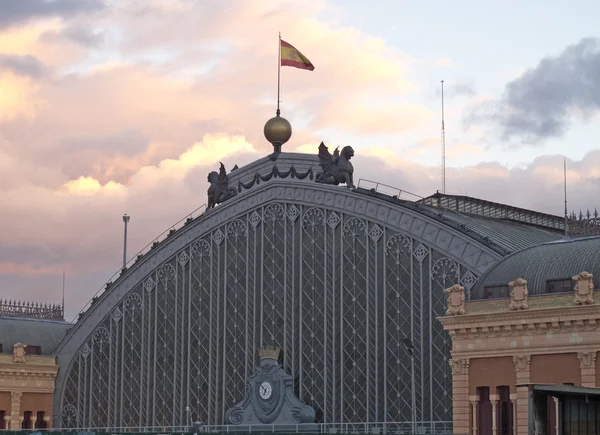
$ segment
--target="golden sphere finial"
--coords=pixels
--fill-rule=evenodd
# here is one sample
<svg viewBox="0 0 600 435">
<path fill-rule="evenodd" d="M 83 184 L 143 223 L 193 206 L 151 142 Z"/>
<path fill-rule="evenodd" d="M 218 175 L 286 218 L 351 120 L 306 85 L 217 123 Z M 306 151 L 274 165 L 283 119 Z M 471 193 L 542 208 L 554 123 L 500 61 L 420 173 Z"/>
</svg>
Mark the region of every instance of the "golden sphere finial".
<svg viewBox="0 0 600 435">
<path fill-rule="evenodd" d="M 275 147 L 275 153 L 281 152 L 281 146 L 291 138 L 292 132 L 291 124 L 285 118 L 281 117 L 278 109 L 277 115 L 266 122 L 264 128 L 264 132 L 265 138 Z"/>
</svg>

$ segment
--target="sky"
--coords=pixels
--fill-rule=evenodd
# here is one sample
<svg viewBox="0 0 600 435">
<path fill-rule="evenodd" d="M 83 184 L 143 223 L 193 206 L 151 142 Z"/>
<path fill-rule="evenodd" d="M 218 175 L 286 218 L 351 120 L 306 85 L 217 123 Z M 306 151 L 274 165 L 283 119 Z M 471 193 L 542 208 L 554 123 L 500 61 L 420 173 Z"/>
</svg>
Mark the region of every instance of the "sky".
<svg viewBox="0 0 600 435">
<path fill-rule="evenodd" d="M 227 168 L 248 163 L 272 152 L 263 135 L 264 122 L 275 114 L 278 32 L 315 64 L 315 71 L 281 68 L 281 111 L 293 126 L 293 136 L 282 150 L 315 153 L 321 140 L 329 146 L 351 145 L 355 150 L 355 179 L 379 181 L 426 197 L 440 188 L 441 79 L 444 87 L 447 156 L 446 191 L 555 214 L 563 215 L 563 159 L 567 161 L 569 209 L 600 208 L 600 36 L 597 25 L 600 3 L 592 0 L 565 1 L 457 0 L 452 2 L 389 0 L 282 0 L 0 0 L 0 298 L 60 302 L 63 270 L 66 274 L 66 318 L 72 318 L 121 265 L 123 213 L 130 214 L 129 249 L 133 254 L 186 215 L 206 202 L 206 174 L 223 161 Z"/>
</svg>

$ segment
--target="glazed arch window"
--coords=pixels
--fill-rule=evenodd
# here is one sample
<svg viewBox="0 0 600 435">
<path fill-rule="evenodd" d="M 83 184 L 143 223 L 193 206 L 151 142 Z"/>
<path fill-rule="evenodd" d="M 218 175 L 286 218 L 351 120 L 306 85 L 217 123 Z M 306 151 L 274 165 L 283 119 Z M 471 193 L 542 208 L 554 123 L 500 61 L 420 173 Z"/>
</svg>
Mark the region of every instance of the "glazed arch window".
<svg viewBox="0 0 600 435">
<path fill-rule="evenodd" d="M 41 355 L 41 346 L 33 346 L 27 345 L 27 346 L 25 349 L 25 354 L 32 355 Z"/>
<path fill-rule="evenodd" d="M 508 298 L 510 295 L 510 288 L 506 285 L 500 285 L 496 286 L 486 286 L 484 290 L 483 299 L 493 299 Z"/>
<path fill-rule="evenodd" d="M 573 292 L 574 284 L 571 278 L 566 278 L 562 279 L 555 279 L 546 281 L 546 293 L 568 293 Z"/>
</svg>

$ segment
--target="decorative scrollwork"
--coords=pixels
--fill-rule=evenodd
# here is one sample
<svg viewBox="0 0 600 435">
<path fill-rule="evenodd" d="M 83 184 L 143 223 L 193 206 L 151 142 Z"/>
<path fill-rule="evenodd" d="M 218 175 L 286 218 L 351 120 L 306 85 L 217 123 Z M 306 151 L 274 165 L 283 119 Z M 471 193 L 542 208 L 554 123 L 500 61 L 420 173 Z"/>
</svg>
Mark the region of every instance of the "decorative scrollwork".
<svg viewBox="0 0 600 435">
<path fill-rule="evenodd" d="M 302 220 L 302 227 L 313 227 L 323 225 L 325 218 L 324 212 L 319 208 L 314 207 L 307 209 L 304 213 Z"/>
<path fill-rule="evenodd" d="M 395 234 L 387 240 L 385 254 L 393 256 L 393 258 L 398 259 L 406 252 L 411 252 L 412 243 L 410 238 L 404 235 L 400 234 Z"/>
<path fill-rule="evenodd" d="M 159 269 L 158 274 L 158 279 L 163 282 L 166 286 L 166 283 L 170 280 L 174 279 L 175 275 L 175 268 L 170 264 L 165 264 Z"/>
<path fill-rule="evenodd" d="M 64 408 L 63 407 L 62 414 L 64 425 L 66 427 L 73 427 L 76 425 L 77 417 L 77 408 L 71 404 L 67 404 Z"/>
<path fill-rule="evenodd" d="M 274 222 L 279 221 L 284 217 L 285 213 L 284 207 L 280 204 L 276 203 L 272 203 L 267 206 L 264 211 L 264 220 L 273 224 Z"/>
<path fill-rule="evenodd" d="M 344 222 L 343 229 L 343 234 L 347 236 L 348 235 L 355 237 L 359 235 L 366 234 L 367 226 L 364 220 L 356 217 L 352 217 Z"/>
<path fill-rule="evenodd" d="M 211 254 L 211 250 L 210 243 L 205 240 L 200 240 L 193 244 L 191 250 L 192 254 L 192 258 L 209 256 Z"/>
<path fill-rule="evenodd" d="M 432 269 L 432 277 L 441 283 L 444 289 L 454 284 L 458 281 L 458 273 L 459 267 L 457 263 L 449 258 L 445 257 L 438 260 L 433 264 Z"/>
<path fill-rule="evenodd" d="M 129 295 L 125 298 L 124 305 L 124 307 L 128 312 L 133 313 L 139 312 L 142 308 L 143 307 L 143 303 L 141 298 L 138 293 L 134 293 Z"/>
<path fill-rule="evenodd" d="M 227 237 L 237 239 L 246 235 L 247 230 L 246 225 L 241 219 L 236 219 L 228 224 L 226 229 Z"/>
<path fill-rule="evenodd" d="M 102 349 L 110 343 L 110 335 L 108 329 L 104 327 L 99 327 L 94 333 L 93 339 L 95 344 L 101 349 Z"/>
</svg>

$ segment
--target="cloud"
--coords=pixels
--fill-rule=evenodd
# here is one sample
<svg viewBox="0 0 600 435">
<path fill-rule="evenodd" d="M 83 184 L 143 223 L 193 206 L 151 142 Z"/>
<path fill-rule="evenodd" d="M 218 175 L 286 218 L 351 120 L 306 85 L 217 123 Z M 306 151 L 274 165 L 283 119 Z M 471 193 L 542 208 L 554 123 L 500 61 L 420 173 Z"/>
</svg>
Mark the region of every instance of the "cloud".
<svg viewBox="0 0 600 435">
<path fill-rule="evenodd" d="M 102 0 L 17 0 L 15 1 L 9 0 L 0 2 L 0 29 L 23 24 L 36 19 L 60 17 L 66 18 L 83 13 L 97 11 L 103 8 L 105 4 Z"/>
<path fill-rule="evenodd" d="M 566 132 L 572 119 L 576 117 L 586 119 L 600 110 L 600 84 L 597 79 L 600 68 L 600 38 L 585 38 L 575 44 L 568 46 L 560 54 L 542 59 L 536 67 L 525 72 L 520 76 L 507 84 L 502 99 L 479 105 L 466 119 L 468 123 L 491 122 L 500 132 L 502 139 L 508 141 L 515 140 L 530 144 L 537 144 L 549 138 L 561 137 Z"/>
<path fill-rule="evenodd" d="M 65 27 L 59 30 L 50 30 L 44 33 L 39 37 L 49 42 L 62 42 L 66 41 L 81 45 L 87 48 L 95 48 L 101 45 L 105 39 L 103 32 L 90 29 L 81 25 L 73 25 L 71 26 Z"/>
<path fill-rule="evenodd" d="M 214 0 L 200 2 L 179 0 L 111 1 L 99 14 L 86 14 L 101 2 L 71 0 L 67 2 L 23 2 L 29 7 L 38 6 L 44 10 L 13 10 L 10 28 L 0 24 L 0 41 L 4 61 L 0 76 L 0 186 L 2 241 L 0 245 L 0 284 L 8 297 L 48 298 L 48 282 L 54 282 L 59 290 L 62 270 L 66 268 L 71 312 L 81 307 L 121 263 L 123 213 L 131 214 L 129 252 L 136 252 L 173 223 L 206 201 L 206 176 L 222 160 L 228 169 L 244 165 L 273 151 L 263 134 L 264 122 L 275 114 L 277 31 L 286 28 L 283 38 L 298 47 L 317 67 L 313 73 L 285 67 L 281 72 L 281 109 L 295 131 L 283 151 L 301 149 L 314 155 L 321 139 L 332 149 L 353 139 L 358 143 L 355 167 L 357 178 L 378 180 L 425 196 L 439 188 L 439 169 L 413 162 L 438 149 L 439 138 L 430 137 L 440 126 L 429 108 L 412 100 L 419 85 L 408 78 L 417 76 L 415 69 L 432 67 L 434 58 L 418 63 L 384 41 L 354 28 L 336 25 L 336 11 L 324 1 Z M 551 190 L 553 161 L 538 161 L 535 170 L 517 172 L 493 162 L 458 169 L 448 168 L 448 188 L 492 199 L 550 211 L 556 192 Z M 591 154 L 585 164 L 573 163 L 573 189 L 595 193 L 599 157 Z M 481 152 L 477 142 L 462 140 L 448 145 L 448 156 Z M 46 69 L 35 73 L 35 59 Z M 544 181 L 540 195 L 533 187 Z"/>
<path fill-rule="evenodd" d="M 35 78 L 43 76 L 46 72 L 46 67 L 36 58 L 30 55 L 21 56 L 8 54 L 0 54 L 0 70 L 6 70 L 11 71 L 18 75 L 23 75 Z"/>
</svg>

